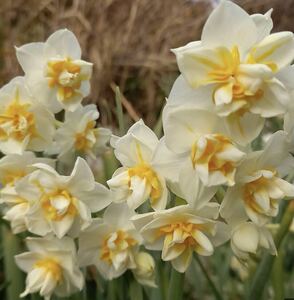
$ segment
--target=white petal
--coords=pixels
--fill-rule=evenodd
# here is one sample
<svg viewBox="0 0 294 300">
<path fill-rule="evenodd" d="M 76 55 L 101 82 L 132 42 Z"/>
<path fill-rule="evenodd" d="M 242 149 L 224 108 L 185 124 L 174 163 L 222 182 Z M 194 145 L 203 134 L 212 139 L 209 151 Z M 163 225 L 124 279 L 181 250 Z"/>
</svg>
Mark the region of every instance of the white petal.
<svg viewBox="0 0 294 300">
<path fill-rule="evenodd" d="M 248 14 L 241 8 L 237 5 L 230 1 L 222 1 L 217 7 L 211 14 L 205 24 L 202 33 L 201 39 L 204 45 L 208 47 L 223 46 L 230 48 L 236 45 L 240 47 L 241 52 L 244 53 L 250 46 L 256 42 L 257 38 L 257 29 L 255 24 Z"/>
<path fill-rule="evenodd" d="M 62 57 L 69 57 L 72 59 L 80 59 L 81 55 L 81 49 L 78 41 L 74 34 L 70 31 L 66 29 L 60 29 L 52 34 L 47 40 L 46 42 L 46 46 L 45 50 L 47 56 L 54 56 L 59 55 Z"/>
</svg>

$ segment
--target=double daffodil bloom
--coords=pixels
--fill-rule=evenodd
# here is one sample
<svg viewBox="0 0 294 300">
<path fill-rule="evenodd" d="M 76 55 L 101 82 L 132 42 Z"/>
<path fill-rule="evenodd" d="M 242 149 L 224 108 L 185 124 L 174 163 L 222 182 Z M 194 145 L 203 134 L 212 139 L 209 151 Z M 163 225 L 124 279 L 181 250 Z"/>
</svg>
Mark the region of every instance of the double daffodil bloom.
<svg viewBox="0 0 294 300">
<path fill-rule="evenodd" d="M 106 145 L 110 138 L 111 132 L 108 128 L 96 128 L 96 120 L 98 119 L 99 115 L 96 105 L 87 105 L 85 106 L 79 106 L 74 112 L 68 111 L 65 112 L 65 116 L 64 123 L 57 129 L 55 139 L 56 143 L 55 147 L 57 151 L 59 159 L 72 161 L 76 154 L 87 155 L 95 158 L 97 153 L 106 149 Z"/>
<path fill-rule="evenodd" d="M 227 134 L 222 121 L 217 115 L 207 111 L 199 109 L 183 107 L 177 107 L 171 111 L 166 106 L 164 114 L 163 123 L 165 135 L 165 143 L 167 147 L 171 151 L 178 155 L 178 159 L 183 162 L 182 167 L 179 171 L 180 175 L 179 181 L 189 181 L 191 186 L 198 176 L 205 186 L 214 186 L 224 184 L 231 186 L 235 184 L 235 175 L 236 169 L 246 154 L 239 150 L 232 140 Z M 185 176 L 186 179 L 180 178 Z"/>
<path fill-rule="evenodd" d="M 40 296 L 46 298 L 44 299 L 49 300 L 53 294 L 57 295 L 59 297 L 66 297 L 83 289 L 84 283 L 83 274 L 77 266 L 77 260 L 75 244 L 71 238 L 67 237 L 60 239 L 50 236 L 52 237 L 38 238 L 26 238 L 26 244 L 29 250 L 30 251 L 15 256 L 16 263 L 20 269 L 27 273 L 28 273 L 26 280 L 26 290 L 19 296 L 25 297 L 29 294 L 39 292 Z"/>
<path fill-rule="evenodd" d="M 147 249 L 154 250 L 158 250 L 162 251 L 162 259 L 165 261 L 171 261 L 173 267 L 179 272 L 185 272 L 190 264 L 192 259 L 193 252 L 204 256 L 208 256 L 212 255 L 214 251 L 214 247 L 224 242 L 229 239 L 227 229 L 224 223 L 219 222 L 212 220 L 218 217 L 218 205 L 210 204 L 197 210 L 192 208 L 188 205 L 177 206 L 166 210 L 137 215 L 132 218 L 135 226 L 140 232 L 144 240 L 144 244 Z"/>
<path fill-rule="evenodd" d="M 73 111 L 78 107 L 83 98 L 89 94 L 90 90 L 90 85 L 89 81 L 92 74 L 92 64 L 81 59 L 81 48 L 74 34 L 70 31 L 66 29 L 55 31 L 44 43 L 39 42 L 26 44 L 16 49 L 16 54 L 19 62 L 25 74 L 28 84 L 34 95 L 55 113 L 63 109 Z"/>
<path fill-rule="evenodd" d="M 19 197 L 15 189 L 15 184 L 25 176 L 34 171 L 35 169 L 32 165 L 36 163 L 45 163 L 54 166 L 54 160 L 42 158 L 35 157 L 34 153 L 30 152 L 25 152 L 21 155 L 17 154 L 10 154 L 4 157 L 0 161 L 0 182 L 2 187 L 0 191 L 0 203 L 5 205 L 4 211 L 5 211 L 3 218 L 9 221 L 12 229 L 13 233 L 18 233 L 23 231 L 27 229 L 26 222 L 26 215 L 30 207 L 29 203 L 26 199 Z"/>
<path fill-rule="evenodd" d="M 26 150 L 39 151 L 43 151 L 51 146 L 53 137 L 55 131 L 54 116 L 47 110 L 45 106 L 38 102 L 31 94 L 25 82 L 23 77 L 17 77 L 1 88 L 0 93 L 0 151 L 6 154 L 14 153 L 21 154 Z"/>
<path fill-rule="evenodd" d="M 128 207 L 126 203 L 112 203 L 105 211 L 102 219 L 96 219 L 91 226 L 80 234 L 79 239 L 79 260 L 81 266 L 95 265 L 100 273 L 108 280 L 119 277 L 121 275 L 128 269 L 136 269 L 136 263 L 134 255 L 138 252 L 139 246 L 143 240 L 136 230 L 130 219 L 135 213 Z"/>
<path fill-rule="evenodd" d="M 209 17 L 203 29 L 201 41 L 192 42 L 183 47 L 172 50 L 176 55 L 179 68 L 182 74 L 175 84 L 168 101 L 172 105 L 191 103 L 196 106 L 205 105 L 207 110 L 213 110 L 225 119 L 227 125 L 235 134 L 238 141 L 244 144 L 248 143 L 260 133 L 265 118 L 276 116 L 285 113 L 289 100 L 289 94 L 284 84 L 277 75 L 294 60 L 294 40 L 292 32 L 282 32 L 270 34 L 272 24 L 269 13 L 265 15 L 256 15 L 250 16 L 241 8 L 230 1 L 222 1 Z"/>
<path fill-rule="evenodd" d="M 69 176 L 60 175 L 51 167 L 41 163 L 33 165 L 38 169 L 18 182 L 15 187 L 17 194 L 22 198 L 30 202 L 30 208 L 26 215 L 28 231 L 42 236 L 52 232 L 59 238 L 61 238 L 68 233 L 73 236 L 77 235 L 80 229 L 84 229 L 90 225 L 92 220 L 91 213 L 99 211 L 105 208 L 111 201 L 110 191 L 104 186 L 96 182 L 92 173 L 86 161 L 79 157 L 76 162 L 72 172 Z"/>
<path fill-rule="evenodd" d="M 264 150 L 250 153 L 238 168 L 236 175 L 236 185 L 228 189 L 221 205 L 221 216 L 230 222 L 238 222 L 247 220 L 249 218 L 253 222 L 261 226 L 267 223 L 270 219 L 278 214 L 279 204 L 280 200 L 286 197 L 294 197 L 294 186 L 282 178 L 291 172 L 294 166 L 294 161 L 292 157 L 289 153 L 289 147 L 286 133 L 282 131 L 278 131 L 269 140 Z"/>
<path fill-rule="evenodd" d="M 142 120 L 140 120 L 129 129 L 126 135 L 120 138 L 112 138 L 111 143 L 115 150 L 114 151 L 115 155 L 122 165 L 123 166 L 115 171 L 112 178 L 106 182 L 114 193 L 114 201 L 119 202 L 126 202 L 131 208 L 135 209 L 143 203 L 149 198 L 152 208 L 157 209 L 164 209 L 166 206 L 168 194 L 164 177 L 160 174 L 160 169 L 153 166 L 157 163 L 153 159 L 159 143 L 158 139 L 151 129 L 146 126 Z"/>
</svg>

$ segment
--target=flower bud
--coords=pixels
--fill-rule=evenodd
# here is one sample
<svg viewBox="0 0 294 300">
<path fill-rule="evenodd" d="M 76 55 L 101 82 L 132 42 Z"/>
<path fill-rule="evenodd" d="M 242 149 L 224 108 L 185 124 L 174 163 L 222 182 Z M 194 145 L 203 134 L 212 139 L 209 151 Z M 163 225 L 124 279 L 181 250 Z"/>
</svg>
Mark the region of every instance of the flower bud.
<svg viewBox="0 0 294 300">
<path fill-rule="evenodd" d="M 140 284 L 145 285 L 152 287 L 156 287 L 155 280 L 155 271 L 154 273 L 155 267 L 155 263 L 153 258 L 149 253 L 145 252 L 137 252 L 139 253 L 135 254 L 135 259 L 136 267 L 133 271 L 133 273 L 136 279 Z"/>
</svg>

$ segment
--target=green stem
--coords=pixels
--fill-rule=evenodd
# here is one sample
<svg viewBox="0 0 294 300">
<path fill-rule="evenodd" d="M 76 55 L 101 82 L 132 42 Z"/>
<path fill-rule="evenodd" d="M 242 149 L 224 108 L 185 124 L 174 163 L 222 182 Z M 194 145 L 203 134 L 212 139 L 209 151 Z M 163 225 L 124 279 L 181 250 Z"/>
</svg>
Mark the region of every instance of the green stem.
<svg viewBox="0 0 294 300">
<path fill-rule="evenodd" d="M 109 282 L 108 280 L 107 289 L 107 300 L 116 300 L 116 285 L 114 280 L 110 280 Z"/>
<path fill-rule="evenodd" d="M 266 253 L 258 266 L 256 271 L 253 276 L 252 282 L 248 292 L 247 299 L 253 300 L 257 300 L 261 299 L 264 289 L 270 275 L 273 264 L 275 257 L 267 253 Z M 278 231 L 274 239 L 278 251 L 284 238 L 288 231 L 293 219 L 294 215 L 294 201 L 292 200 L 289 204 L 282 218 L 280 226 Z"/>
<path fill-rule="evenodd" d="M 223 298 L 221 294 L 218 290 L 215 284 L 211 278 L 209 274 L 203 264 L 200 259 L 197 255 L 195 255 L 196 259 L 196 260 L 198 263 L 208 282 L 210 286 L 212 291 L 214 294 L 216 299 L 219 300 L 223 300 Z"/>
<path fill-rule="evenodd" d="M 5 279 L 9 284 L 6 289 L 6 300 L 12 300 L 19 299 L 19 295 L 24 289 L 24 277 L 22 273 L 16 265 L 14 258 L 15 255 L 21 253 L 21 248 L 20 239 L 15 235 L 11 231 L 7 226 L 2 226 L 2 235 L 3 247 L 4 261 Z"/>
<path fill-rule="evenodd" d="M 183 289 L 184 277 L 184 273 L 180 273 L 178 272 L 174 269 L 172 269 L 171 273 L 171 277 L 169 285 L 168 296 L 168 298 L 166 299 L 181 300 L 183 297 Z"/>
<path fill-rule="evenodd" d="M 116 106 L 116 110 L 119 126 L 120 133 L 122 136 L 125 132 L 124 117 L 123 112 L 121 99 L 121 95 L 119 87 L 117 86 L 115 90 L 115 96 Z"/>
<path fill-rule="evenodd" d="M 283 268 L 284 252 L 282 249 L 279 251 L 279 255 L 274 259 L 271 275 L 272 284 L 274 292 L 274 299 L 277 300 L 283 300 L 284 298 L 284 275 Z"/>
</svg>

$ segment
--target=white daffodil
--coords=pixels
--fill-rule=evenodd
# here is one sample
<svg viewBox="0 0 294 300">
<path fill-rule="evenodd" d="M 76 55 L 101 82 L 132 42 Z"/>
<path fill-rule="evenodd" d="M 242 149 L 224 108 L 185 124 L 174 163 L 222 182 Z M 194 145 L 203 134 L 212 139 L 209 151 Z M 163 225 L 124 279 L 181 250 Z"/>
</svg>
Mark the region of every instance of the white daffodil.
<svg viewBox="0 0 294 300">
<path fill-rule="evenodd" d="M 80 229 L 84 229 L 90 225 L 92 220 L 91 216 L 91 212 L 96 212 L 105 208 L 111 201 L 110 191 L 104 186 L 96 182 L 92 173 L 86 161 L 79 157 L 76 162 L 71 175 L 67 176 L 60 175 L 51 167 L 41 163 L 33 165 L 39 169 L 35 171 L 16 183 L 15 190 L 20 197 L 29 200 L 30 208 L 26 215 L 28 231 L 43 236 L 48 233 L 52 232 L 61 238 L 68 233 L 76 237 Z"/>
<path fill-rule="evenodd" d="M 179 272 L 185 272 L 190 264 L 193 252 L 206 256 L 212 255 L 214 251 L 214 246 L 218 245 L 228 240 L 228 233 L 224 223 L 213 221 L 218 215 L 218 206 L 213 205 L 204 207 L 199 210 L 192 209 L 189 205 L 181 205 L 166 210 L 137 215 L 132 218 L 135 226 L 142 234 L 146 248 L 152 250 L 162 250 L 162 259 L 165 261 L 171 261 L 173 267 Z"/>
<path fill-rule="evenodd" d="M 232 229 L 231 236 L 231 247 L 235 255 L 240 259 L 245 260 L 249 258 L 250 253 L 256 254 L 260 246 L 268 250 L 273 255 L 277 255 L 277 251 L 271 234 L 269 230 L 266 227 L 257 225 L 251 222 L 241 222 L 236 226 Z"/>
<path fill-rule="evenodd" d="M 39 151 L 43 151 L 51 145 L 54 133 L 55 132 L 54 117 L 43 105 L 38 102 L 32 96 L 26 85 L 23 77 L 17 77 L 1 88 L 0 93 L 0 151 L 5 154 L 14 153 L 22 154 L 26 150 Z"/>
<path fill-rule="evenodd" d="M 56 132 L 55 141 L 56 139 L 56 149 L 61 160 L 66 160 L 74 158 L 76 153 L 87 155 L 95 158 L 96 154 L 100 151 L 106 149 L 106 145 L 110 138 L 111 132 L 109 129 L 103 128 L 96 128 L 96 120 L 98 119 L 99 115 L 96 105 L 88 105 L 83 107 L 79 106 L 74 112 L 66 111 L 64 123 L 61 126 Z"/>
<path fill-rule="evenodd" d="M 228 189 L 221 205 L 221 216 L 230 222 L 246 221 L 249 216 L 250 220 L 259 225 L 265 225 L 270 219 L 278 214 L 279 202 L 282 198 L 294 196 L 294 186 L 282 178 L 289 173 L 294 166 L 293 158 L 288 151 L 289 149 L 286 132 L 280 131 L 274 134 L 269 140 L 264 150 L 250 153 L 238 168 L 236 175 L 236 185 Z"/>
<path fill-rule="evenodd" d="M 17 58 L 24 72 L 28 83 L 34 95 L 54 112 L 58 112 L 63 108 L 73 111 L 77 108 L 82 99 L 88 95 L 90 91 L 90 80 L 92 73 L 92 64 L 85 61 L 81 60 L 81 48 L 74 34 L 70 31 L 66 29 L 55 31 L 44 43 L 39 42 L 26 44 L 16 49 Z"/>
<path fill-rule="evenodd" d="M 142 239 L 136 230 L 130 219 L 135 213 L 124 203 L 112 203 L 105 211 L 102 219 L 96 219 L 89 228 L 80 234 L 79 239 L 79 260 L 81 266 L 95 265 L 99 271 L 105 278 L 110 280 L 120 276 L 128 269 L 136 269 L 136 264 L 134 256 L 137 251 Z"/>
<path fill-rule="evenodd" d="M 133 273 L 135 278 L 140 284 L 152 287 L 158 287 L 155 283 L 155 263 L 154 259 L 149 253 L 145 252 L 136 252 L 134 256 L 136 267 L 136 268 L 132 270 Z"/>
<path fill-rule="evenodd" d="M 233 142 L 227 135 L 221 119 L 213 113 L 199 109 L 183 107 L 177 107 L 170 112 L 164 113 L 163 122 L 166 146 L 173 152 L 176 153 L 183 162 L 182 168 L 178 170 L 179 174 L 179 181 L 189 182 L 191 185 L 195 182 L 195 178 L 199 177 L 202 182 L 205 186 L 214 186 L 224 184 L 231 186 L 235 184 L 235 175 L 236 169 L 246 154 L 239 150 Z M 170 108 L 166 107 L 165 111 Z"/>
<path fill-rule="evenodd" d="M 111 179 L 106 182 L 114 193 L 114 201 L 119 202 L 126 201 L 129 206 L 134 209 L 138 207 L 149 198 L 153 209 L 164 209 L 166 206 L 168 194 L 164 177 L 161 175 L 160 170 L 154 167 L 153 156 L 159 143 L 158 139 L 151 129 L 146 126 L 142 120 L 140 120 L 129 129 L 126 135 L 120 138 L 112 138 L 111 143 L 114 148 L 115 155 L 121 163 L 123 167 L 116 170 Z"/>
<path fill-rule="evenodd" d="M 34 170 L 32 165 L 36 163 L 45 163 L 54 166 L 54 160 L 42 158 L 35 157 L 34 153 L 30 152 L 25 152 L 21 155 L 17 154 L 10 154 L 4 157 L 0 161 L 0 182 L 2 187 L 0 193 L 0 203 L 5 204 L 5 213 L 3 218 L 10 221 L 12 230 L 15 234 L 23 231 L 27 229 L 25 219 L 26 214 L 29 209 L 29 203 L 27 200 L 20 197 L 15 190 L 15 186 L 16 182 Z"/>
<path fill-rule="evenodd" d="M 16 263 L 20 269 L 27 273 L 28 273 L 26 280 L 26 289 L 19 297 L 25 297 L 29 294 L 39 292 L 41 297 L 43 297 L 47 300 L 49 300 L 53 294 L 57 295 L 59 297 L 65 297 L 83 289 L 84 283 L 83 274 L 77 266 L 77 260 L 75 244 L 71 238 L 67 237 L 60 239 L 50 236 L 51 237 L 39 238 L 27 238 L 26 243 L 29 251 L 15 256 Z"/>
<path fill-rule="evenodd" d="M 249 132 L 253 140 L 260 132 L 265 118 L 276 116 L 286 112 L 286 107 L 289 101 L 289 95 L 285 86 L 276 75 L 294 60 L 294 40 L 292 32 L 282 32 L 271 34 L 272 22 L 270 18 L 270 12 L 265 15 L 256 15 L 250 16 L 242 9 L 231 1 L 222 1 L 209 17 L 203 29 L 201 41 L 192 42 L 183 47 L 172 50 L 176 55 L 179 68 L 182 74 L 176 82 L 169 99 L 170 105 L 176 105 L 180 103 L 192 103 L 197 106 L 205 105 L 207 110 L 215 110 L 220 116 L 225 117 L 226 124 L 238 137 L 244 144 L 251 141 L 243 137 L 244 131 L 248 137 Z"/>
</svg>

